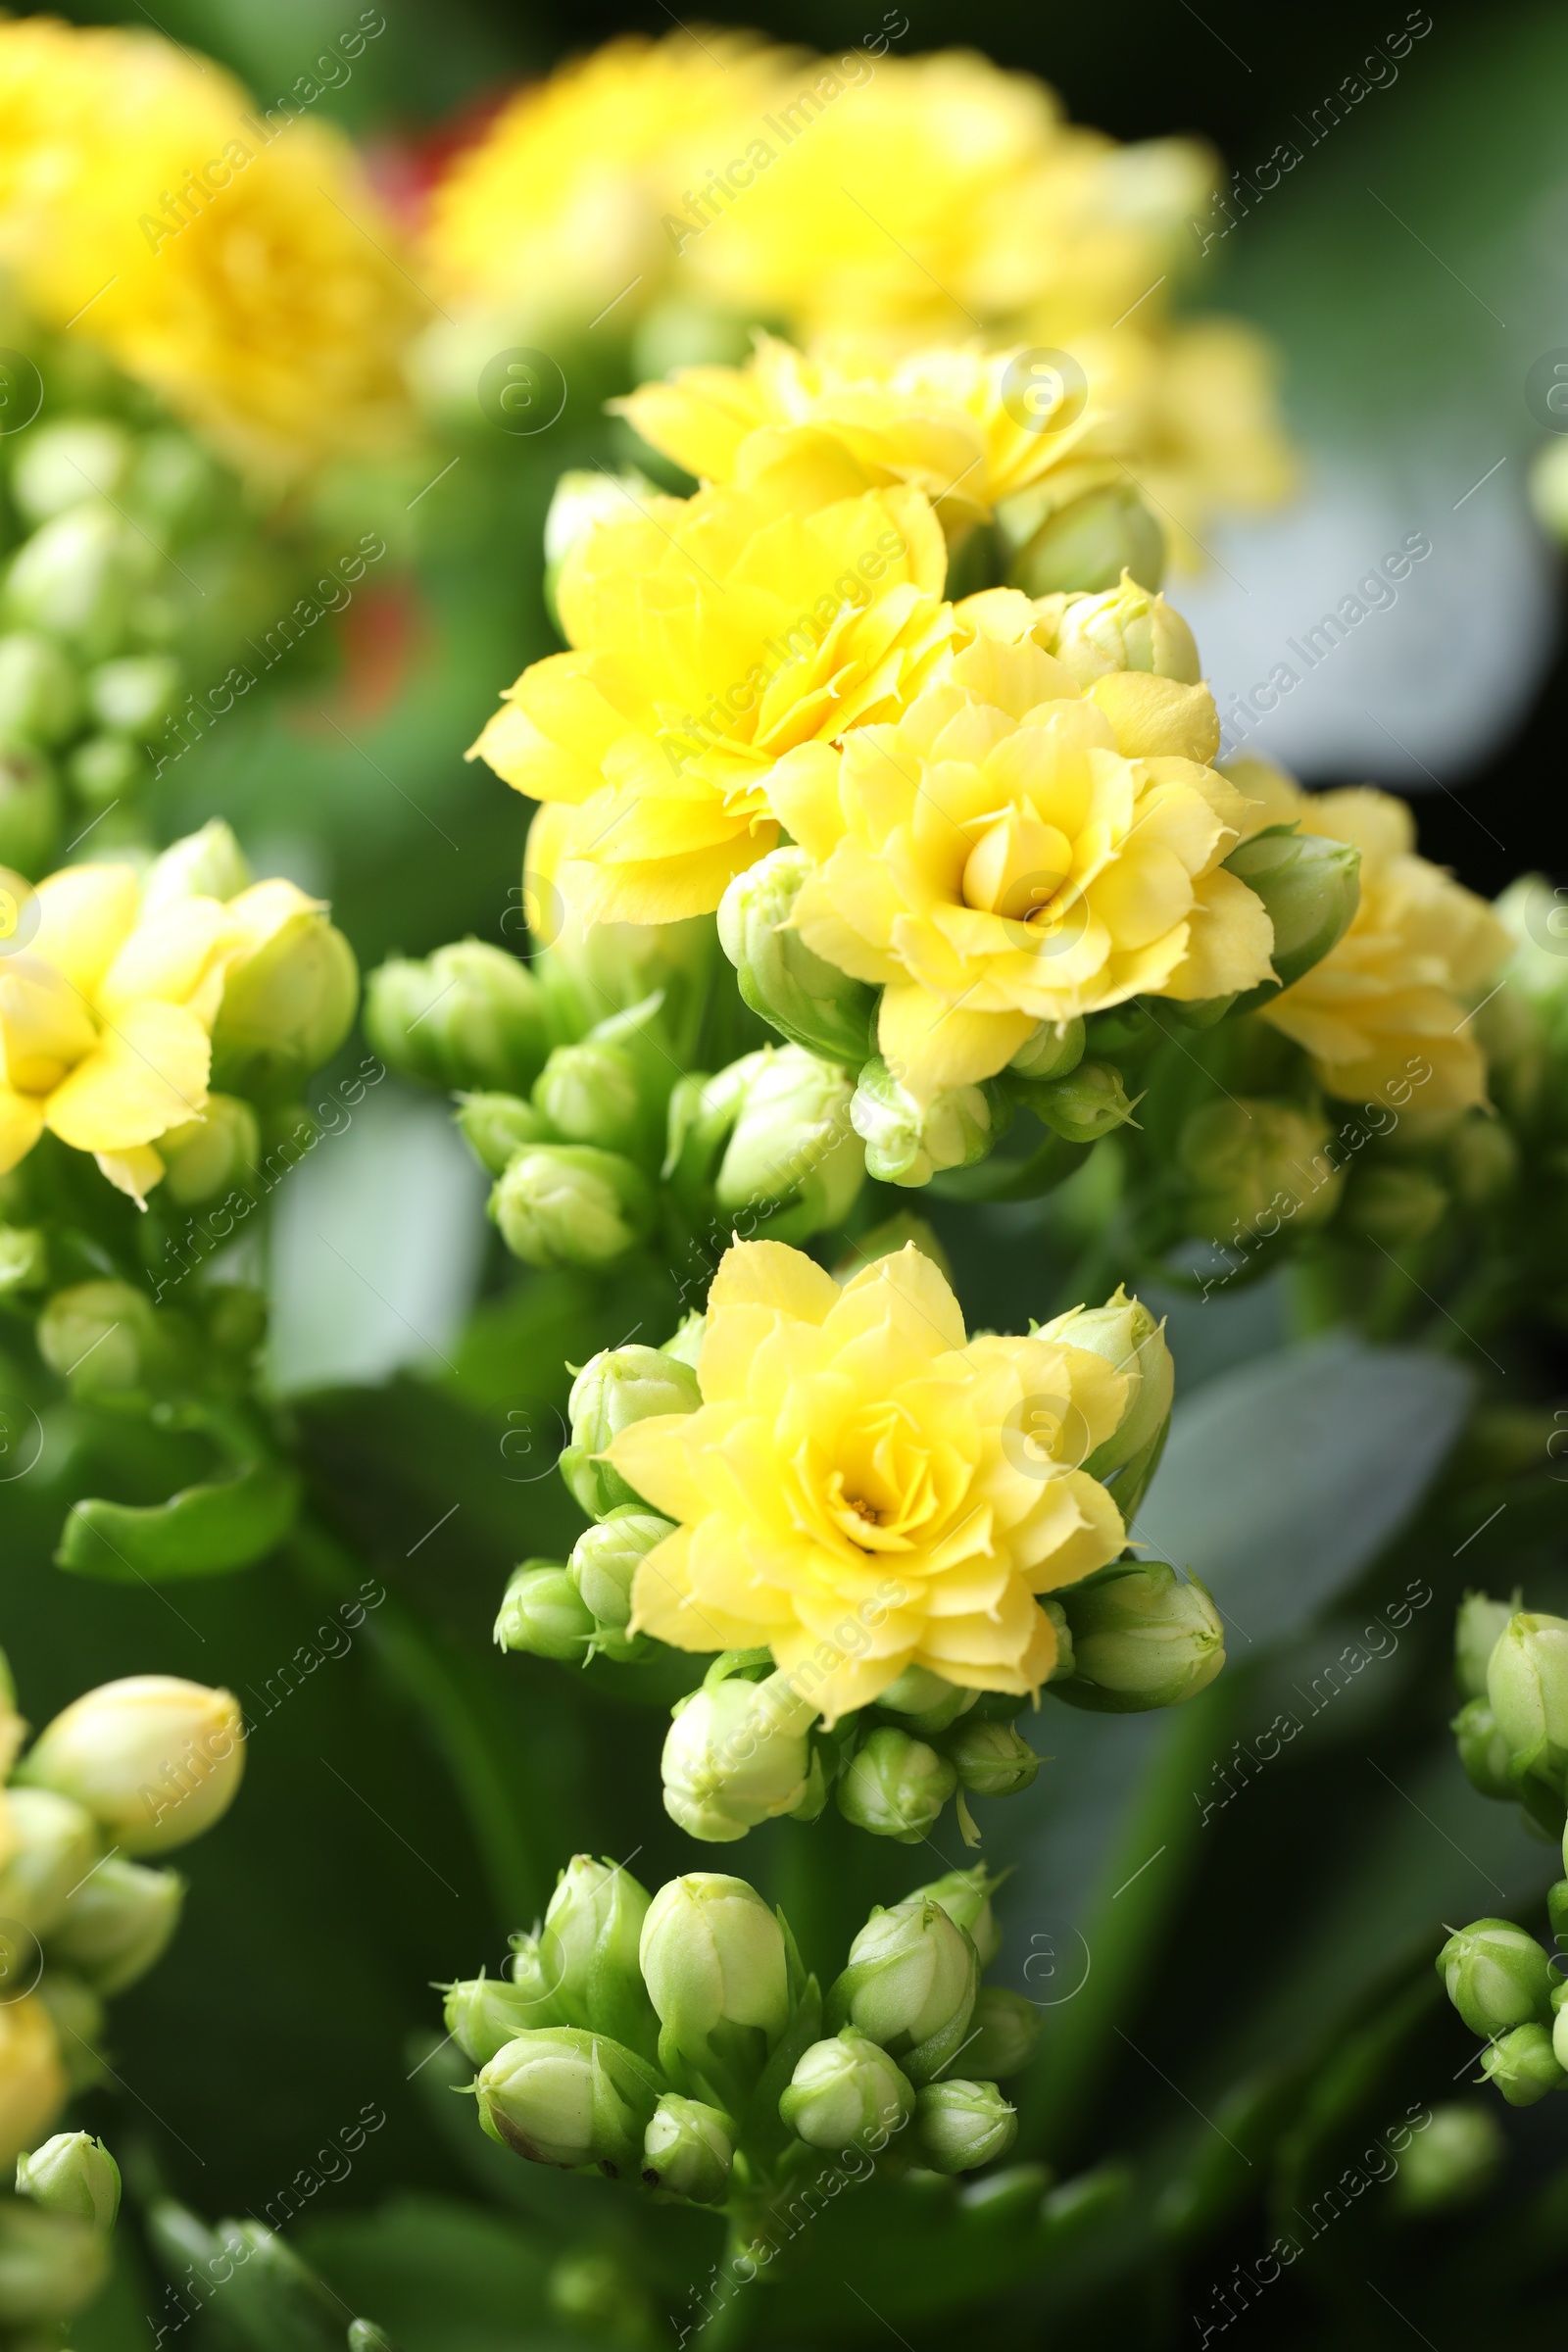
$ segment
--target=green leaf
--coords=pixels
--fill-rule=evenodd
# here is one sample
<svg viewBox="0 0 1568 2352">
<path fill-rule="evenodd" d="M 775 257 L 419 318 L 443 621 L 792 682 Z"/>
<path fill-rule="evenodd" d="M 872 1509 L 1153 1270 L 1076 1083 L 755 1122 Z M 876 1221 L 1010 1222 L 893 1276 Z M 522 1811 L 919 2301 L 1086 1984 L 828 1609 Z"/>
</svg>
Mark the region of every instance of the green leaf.
<svg viewBox="0 0 1568 2352">
<path fill-rule="evenodd" d="M 91 1496 L 75 1503 L 67 1518 L 56 1556 L 57 1565 L 73 1572 L 111 1582 L 154 1581 L 223 1575 L 256 1563 L 275 1548 L 293 1524 L 300 1496 L 300 1481 L 292 1471 L 273 1463 L 252 1462 L 231 1479 L 185 1488 L 161 1505 L 139 1507 Z"/>
</svg>

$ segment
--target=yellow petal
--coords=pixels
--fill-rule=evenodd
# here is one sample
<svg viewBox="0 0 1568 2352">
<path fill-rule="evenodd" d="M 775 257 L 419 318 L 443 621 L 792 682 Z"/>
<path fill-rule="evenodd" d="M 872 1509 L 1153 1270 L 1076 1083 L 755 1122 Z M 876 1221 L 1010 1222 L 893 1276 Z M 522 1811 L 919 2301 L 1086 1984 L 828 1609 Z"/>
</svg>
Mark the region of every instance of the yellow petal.
<svg viewBox="0 0 1568 2352">
<path fill-rule="evenodd" d="M 979 1012 L 953 1004 L 913 984 L 887 987 L 882 998 L 877 1030 L 883 1059 L 917 1100 L 929 1101 L 938 1091 L 985 1079 L 1002 1070 L 1031 1035 L 1036 1024 L 1028 1014 Z"/>
<path fill-rule="evenodd" d="M 151 1000 L 128 1008 L 49 1099 L 45 1123 L 65 1142 L 79 1150 L 117 1153 L 153 1141 L 171 1128 L 199 1115 L 205 1107 L 212 1047 L 204 1027 L 188 1009 Z"/>
<path fill-rule="evenodd" d="M 0 1174 L 8 1174 L 30 1151 L 44 1129 L 44 1103 L 36 1098 L 19 1093 L 13 1087 L 0 1085 Z"/>
<path fill-rule="evenodd" d="M 1110 718 L 1118 749 L 1124 757 L 1181 756 L 1205 765 L 1211 762 L 1219 745 L 1219 720 L 1212 695 L 1205 685 L 1191 686 L 1147 672 L 1118 670 L 1094 681 L 1088 696 Z"/>
<path fill-rule="evenodd" d="M 93 864 L 62 869 L 38 884 L 37 897 L 42 918 L 31 946 L 87 999 L 94 996 L 100 981 L 134 924 L 139 895 L 139 881 L 133 867 L 116 864 Z"/>
<path fill-rule="evenodd" d="M 761 1241 L 734 1243 L 721 1259 L 709 1293 L 709 1313 L 731 1304 L 762 1305 L 815 1326 L 823 1323 L 842 1294 L 831 1276 L 804 1252 L 783 1244 Z"/>
<path fill-rule="evenodd" d="M 166 1171 L 164 1159 L 152 1147 L 135 1147 L 123 1152 L 97 1152 L 95 1156 L 100 1170 L 111 1184 L 136 1200 L 138 1206 L 145 1207 L 145 1195 L 162 1180 Z"/>
</svg>

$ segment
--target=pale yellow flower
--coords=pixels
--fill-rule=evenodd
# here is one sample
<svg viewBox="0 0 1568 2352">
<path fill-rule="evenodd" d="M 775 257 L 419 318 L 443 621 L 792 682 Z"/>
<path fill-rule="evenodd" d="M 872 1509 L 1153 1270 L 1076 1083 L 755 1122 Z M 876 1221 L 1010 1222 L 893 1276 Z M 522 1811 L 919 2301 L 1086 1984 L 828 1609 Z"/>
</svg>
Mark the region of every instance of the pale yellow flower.
<svg viewBox="0 0 1568 2352">
<path fill-rule="evenodd" d="M 1228 771 L 1255 805 L 1247 829 L 1295 820 L 1307 832 L 1354 843 L 1361 853 L 1359 905 L 1348 929 L 1333 950 L 1298 982 L 1260 1006 L 1260 1015 L 1304 1049 L 1326 1093 L 1352 1101 L 1404 1100 L 1423 1119 L 1454 1113 L 1487 1101 L 1487 1064 L 1470 1020 L 1470 1004 L 1506 962 L 1515 943 L 1486 903 L 1415 852 L 1415 824 L 1406 803 L 1369 786 L 1307 794 L 1261 760 L 1237 760 Z"/>
<path fill-rule="evenodd" d="M 12 2168 L 18 2155 L 35 2146 L 66 2103 L 68 2085 L 55 2029 L 43 2001 L 34 1993 L 0 2003 L 0 2165 Z"/>
<path fill-rule="evenodd" d="M 795 903 L 794 924 L 811 950 L 853 976 L 883 988 L 878 1033 L 883 1056 L 917 1099 L 996 1074 L 1045 1022 L 1057 1024 L 1144 993 L 1196 1001 L 1246 989 L 1269 974 L 1272 928 L 1260 899 L 1221 866 L 1249 824 L 1245 797 L 1207 764 L 1218 743 L 1218 721 L 1208 689 L 1141 671 L 1108 671 L 1085 687 L 1037 641 L 1056 623 L 1058 599 L 1041 614 L 1018 593 L 1002 589 L 960 604 L 956 620 L 971 640 L 899 721 L 855 730 L 837 747 L 808 745 L 782 762 L 769 787 L 772 805 L 794 838 L 819 862 Z"/>
<path fill-rule="evenodd" d="M 645 1419 L 617 1435 L 608 1456 L 638 1493 L 678 1524 L 637 1568 L 632 1624 L 684 1650 L 767 1645 L 798 1690 L 830 1720 L 869 1702 L 913 1664 L 966 1688 L 1022 1693 L 1037 1690 L 1055 1665 L 1055 1634 L 1035 1596 L 1074 1582 L 1119 1555 L 1125 1531 L 1109 1494 L 1075 1465 L 1119 1425 L 1128 1382 L 1101 1356 L 1049 1338 L 967 1337 L 957 1301 L 937 1268 L 912 1246 L 862 1270 L 843 1290 L 810 1258 L 778 1243 L 736 1244 L 723 1257 L 710 1290 L 698 1375 L 704 1402 L 695 1413 Z"/>
<path fill-rule="evenodd" d="M 543 659 L 518 678 L 471 750 L 523 794 L 573 808 L 558 870 L 562 891 L 591 920 L 660 923 L 713 909 L 733 875 L 774 847 L 778 829 L 768 797 L 770 780 L 786 752 L 901 710 L 921 688 L 946 643 L 951 617 L 941 599 L 947 560 L 940 525 L 917 491 L 873 491 L 803 514 L 740 490 L 702 491 L 689 501 L 657 497 L 584 535 L 564 562 L 557 604 L 573 652 Z"/>
<path fill-rule="evenodd" d="M 148 31 L 73 27 L 36 17 L 0 24 L 0 259 L 40 319 L 99 345 L 244 467 L 287 475 L 326 457 L 383 448 L 407 431 L 410 412 L 400 359 L 425 306 L 395 257 L 399 238 L 341 135 L 319 121 L 262 118 L 230 77 Z"/>
</svg>

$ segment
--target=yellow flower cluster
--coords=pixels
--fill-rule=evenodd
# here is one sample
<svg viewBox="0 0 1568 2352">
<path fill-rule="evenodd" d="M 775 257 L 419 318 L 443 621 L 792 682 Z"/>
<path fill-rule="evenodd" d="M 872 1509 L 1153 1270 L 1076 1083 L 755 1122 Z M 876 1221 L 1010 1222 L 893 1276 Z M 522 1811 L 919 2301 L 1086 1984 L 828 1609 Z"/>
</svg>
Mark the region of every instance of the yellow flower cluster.
<svg viewBox="0 0 1568 2352">
<path fill-rule="evenodd" d="M 608 1453 L 616 1471 L 677 1526 L 637 1567 L 632 1624 L 680 1648 L 703 1651 L 766 1644 L 785 1673 L 811 1669 L 811 1693 L 829 1721 L 869 1702 L 913 1665 L 970 1689 L 1019 1693 L 1037 1690 L 1056 1663 L 1056 1635 L 1037 1597 L 1116 1559 L 1126 1539 L 1116 1504 L 1075 1462 L 1116 1430 L 1128 1397 L 1128 1378 L 1101 1356 L 1048 1336 L 967 1338 L 960 1308 L 941 1272 L 912 1246 L 866 1267 L 842 1288 L 807 1255 L 777 1243 L 736 1244 L 722 1258 L 710 1290 L 698 1374 L 703 1401 L 696 1413 L 649 1417 L 619 1432 Z"/>
<path fill-rule="evenodd" d="M 1335 948 L 1301 979 L 1261 1006 L 1262 1015 L 1308 1054 L 1319 1083 L 1330 1095 L 1361 1102 L 1384 1099 L 1419 1059 L 1432 1068 L 1415 1102 L 1422 1116 L 1451 1114 L 1487 1102 L 1487 1063 L 1470 1022 L 1471 1004 L 1507 961 L 1515 943 L 1488 904 L 1416 853 L 1414 820 L 1404 802 L 1367 786 L 1308 795 L 1261 760 L 1241 760 L 1229 772 L 1255 807 L 1248 829 L 1294 820 L 1306 832 L 1353 843 L 1361 853 L 1359 904 L 1350 926 Z"/>
<path fill-rule="evenodd" d="M 212 1035 L 228 976 L 315 903 L 283 880 L 255 884 L 225 903 L 204 895 L 169 897 L 144 906 L 141 878 L 131 865 L 105 863 L 68 867 L 40 882 L 35 894 L 16 876 L 2 876 L 7 903 L 20 913 L 11 950 L 0 961 L 0 1174 L 18 1166 L 47 1129 L 74 1149 L 93 1153 L 108 1180 L 139 1201 L 166 1172 L 157 1140 L 202 1116 L 207 1106 Z"/>
<path fill-rule="evenodd" d="M 401 357 L 424 307 L 394 254 L 398 238 L 341 136 L 322 123 L 251 111 L 245 92 L 225 74 L 154 34 L 27 19 L 0 24 L 0 263 L 42 322 L 97 344 L 243 467 L 284 477 L 331 455 L 389 446 L 408 426 Z"/>
</svg>

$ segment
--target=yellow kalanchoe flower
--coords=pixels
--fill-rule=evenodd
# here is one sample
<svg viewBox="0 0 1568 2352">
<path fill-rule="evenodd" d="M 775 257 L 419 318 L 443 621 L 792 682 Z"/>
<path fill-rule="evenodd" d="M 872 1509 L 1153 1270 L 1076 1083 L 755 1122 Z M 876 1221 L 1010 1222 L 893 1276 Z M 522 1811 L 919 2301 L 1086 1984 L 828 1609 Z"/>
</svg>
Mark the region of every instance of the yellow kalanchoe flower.
<svg viewBox="0 0 1568 2352">
<path fill-rule="evenodd" d="M 1424 1116 L 1452 1114 L 1487 1102 L 1486 1059 L 1470 1023 L 1470 1003 L 1499 971 L 1513 951 L 1513 939 L 1486 903 L 1415 852 L 1415 821 L 1403 801 L 1368 786 L 1308 794 L 1261 760 L 1242 760 L 1228 770 L 1255 806 L 1247 830 L 1296 820 L 1307 832 L 1353 843 L 1361 852 L 1359 904 L 1347 933 L 1327 956 L 1292 987 L 1262 1004 L 1260 1013 L 1309 1054 L 1317 1081 L 1330 1095 L 1366 1103 L 1408 1082 L 1414 1065 L 1425 1063 L 1433 1074 L 1419 1085 L 1410 1108 Z"/>
<path fill-rule="evenodd" d="M 677 1527 L 637 1568 L 632 1625 L 685 1650 L 763 1645 L 829 1721 L 869 1702 L 914 1664 L 969 1689 L 1035 1692 L 1055 1665 L 1055 1633 L 1035 1596 L 1076 1581 L 1118 1556 L 1125 1539 L 1121 1516 L 1103 1488 L 1075 1465 L 1118 1427 L 1129 1383 L 1100 1355 L 1048 1338 L 967 1337 L 956 1299 L 936 1266 L 911 1246 L 861 1270 L 843 1289 L 806 1254 L 775 1242 L 735 1244 L 721 1261 L 710 1290 L 698 1375 L 704 1402 L 695 1413 L 656 1416 L 623 1429 L 608 1450 L 614 1468 Z"/>
<path fill-rule="evenodd" d="M 1085 686 L 1038 641 L 1058 625 L 1060 599 L 1035 607 L 1014 591 L 995 590 L 958 606 L 956 619 L 970 641 L 897 723 L 858 728 L 838 747 L 808 745 L 782 762 L 770 785 L 772 804 L 793 837 L 819 862 L 795 904 L 794 925 L 817 956 L 883 990 L 878 1035 L 883 1056 L 916 1098 L 995 1075 L 1045 1021 L 1056 1024 L 1146 993 L 1195 1001 L 1245 990 L 1269 976 L 1272 928 L 1260 899 L 1221 865 L 1250 823 L 1244 795 L 1208 765 L 1218 743 L 1218 719 L 1207 688 L 1146 671 L 1110 670 Z"/>
<path fill-rule="evenodd" d="M 55 2029 L 43 2000 L 34 1993 L 0 2004 L 0 2165 L 12 2168 L 18 2155 L 35 2146 L 66 2103 L 69 2086 Z"/>
<path fill-rule="evenodd" d="M 738 490 L 703 491 L 689 501 L 660 498 L 585 534 L 565 560 L 557 592 L 570 653 L 546 658 L 522 673 L 471 750 L 522 793 L 574 810 L 559 871 L 562 892 L 591 920 L 663 922 L 713 909 L 732 876 L 775 846 L 778 830 L 767 795 L 778 761 L 793 749 L 902 710 L 921 688 L 946 645 L 951 615 L 941 600 L 947 559 L 940 525 L 918 492 L 893 487 L 805 513 Z"/>
</svg>

